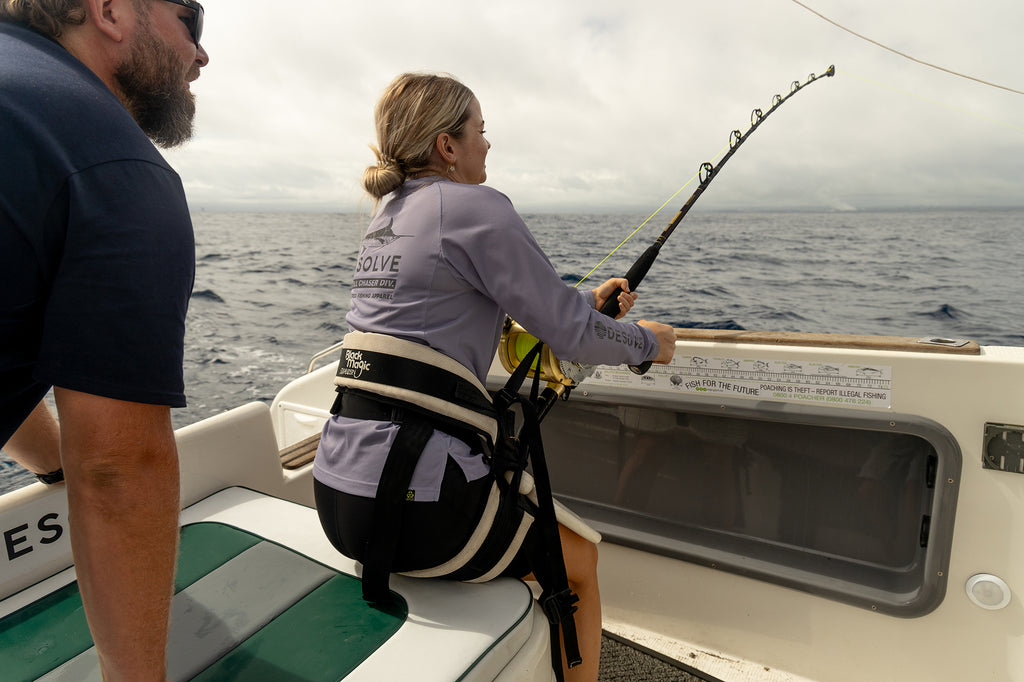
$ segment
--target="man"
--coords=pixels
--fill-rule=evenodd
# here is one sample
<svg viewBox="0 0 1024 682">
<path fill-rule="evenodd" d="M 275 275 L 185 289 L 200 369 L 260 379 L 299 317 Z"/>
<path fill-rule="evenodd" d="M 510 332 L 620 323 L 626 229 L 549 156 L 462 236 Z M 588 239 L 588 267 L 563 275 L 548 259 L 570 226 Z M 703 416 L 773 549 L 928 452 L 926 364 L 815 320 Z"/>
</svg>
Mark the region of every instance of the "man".
<svg viewBox="0 0 1024 682">
<path fill-rule="evenodd" d="M 195 105 L 189 85 L 209 59 L 199 42 L 204 10 L 195 0 L 0 0 L 0 440 L 6 453 L 50 482 L 65 476 L 70 512 L 71 540 L 81 594 L 105 680 L 162 680 L 177 539 L 178 465 L 169 407 L 185 405 L 182 372 L 184 320 L 194 275 L 194 245 L 191 222 L 180 180 L 147 137 L 167 148 L 190 138 Z M 52 386 L 60 427 L 42 400 Z"/>
</svg>

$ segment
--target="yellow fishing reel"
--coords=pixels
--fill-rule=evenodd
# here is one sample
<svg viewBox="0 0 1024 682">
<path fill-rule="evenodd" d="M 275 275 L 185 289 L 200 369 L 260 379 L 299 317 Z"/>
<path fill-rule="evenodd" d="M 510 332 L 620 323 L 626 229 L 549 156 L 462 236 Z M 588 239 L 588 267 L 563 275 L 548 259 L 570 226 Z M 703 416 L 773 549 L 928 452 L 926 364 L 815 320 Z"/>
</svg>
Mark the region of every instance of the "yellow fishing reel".
<svg viewBox="0 0 1024 682">
<path fill-rule="evenodd" d="M 574 388 L 592 372 L 593 367 L 578 363 L 558 360 L 547 345 L 544 345 L 541 352 L 528 371 L 527 376 L 532 377 L 540 370 L 540 380 L 551 386 L 562 386 L 568 388 Z M 520 366 L 529 353 L 539 341 L 511 318 L 506 318 L 498 348 L 498 355 L 503 368 L 511 374 Z"/>
</svg>

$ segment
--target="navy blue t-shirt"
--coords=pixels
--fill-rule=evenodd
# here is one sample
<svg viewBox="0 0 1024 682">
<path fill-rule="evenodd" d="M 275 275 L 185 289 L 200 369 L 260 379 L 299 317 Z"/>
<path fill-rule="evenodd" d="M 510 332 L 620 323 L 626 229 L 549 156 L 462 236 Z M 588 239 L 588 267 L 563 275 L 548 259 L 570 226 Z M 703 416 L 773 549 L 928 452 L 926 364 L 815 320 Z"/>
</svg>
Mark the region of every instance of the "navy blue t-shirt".
<svg viewBox="0 0 1024 682">
<path fill-rule="evenodd" d="M 178 407 L 185 404 L 182 365 L 185 316 L 194 278 L 195 260 L 192 226 L 180 179 L 104 83 L 56 42 L 20 26 L 0 23 L 0 446 L 5 442 L 52 385 L 121 400 Z"/>
</svg>

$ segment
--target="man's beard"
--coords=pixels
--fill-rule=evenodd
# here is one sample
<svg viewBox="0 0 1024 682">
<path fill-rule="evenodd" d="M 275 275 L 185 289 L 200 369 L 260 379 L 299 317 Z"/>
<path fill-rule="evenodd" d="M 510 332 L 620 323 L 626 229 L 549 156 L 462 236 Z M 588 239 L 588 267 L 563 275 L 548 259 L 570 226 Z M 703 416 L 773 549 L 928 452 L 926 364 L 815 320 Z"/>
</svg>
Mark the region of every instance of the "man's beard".
<svg viewBox="0 0 1024 682">
<path fill-rule="evenodd" d="M 148 26 L 143 25 L 142 29 L 132 45 L 127 59 L 120 64 L 114 75 L 121 90 L 120 98 L 140 127 L 157 145 L 167 148 L 179 145 L 192 138 L 196 99 L 189 89 L 181 65 L 180 57 L 155 37 Z"/>
</svg>

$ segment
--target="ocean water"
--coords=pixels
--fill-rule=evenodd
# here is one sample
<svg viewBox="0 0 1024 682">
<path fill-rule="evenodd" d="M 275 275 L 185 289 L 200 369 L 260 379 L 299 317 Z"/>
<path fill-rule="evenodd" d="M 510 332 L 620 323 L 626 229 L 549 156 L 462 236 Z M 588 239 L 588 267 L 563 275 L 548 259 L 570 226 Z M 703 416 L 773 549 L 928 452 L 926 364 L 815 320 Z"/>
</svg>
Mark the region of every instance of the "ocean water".
<svg viewBox="0 0 1024 682">
<path fill-rule="evenodd" d="M 1024 346 L 1024 209 L 1016 210 L 811 213 L 690 213 L 671 236 L 644 282 L 632 319 L 648 318 L 681 327 L 970 338 L 982 344 Z M 177 428 L 253 400 L 269 403 L 282 385 L 304 372 L 312 355 L 342 339 L 359 237 L 369 217 L 363 214 L 255 213 L 198 212 L 193 216 L 197 248 L 196 281 L 187 324 L 185 376 L 189 407 L 172 412 Z M 642 215 L 526 214 L 524 218 L 563 279 L 571 285 L 579 281 L 647 217 Z M 674 216 L 674 212 L 656 217 L 591 275 L 584 287 L 624 273 Z M 0 458 L 0 492 L 35 480 L 6 458 Z"/>
</svg>

